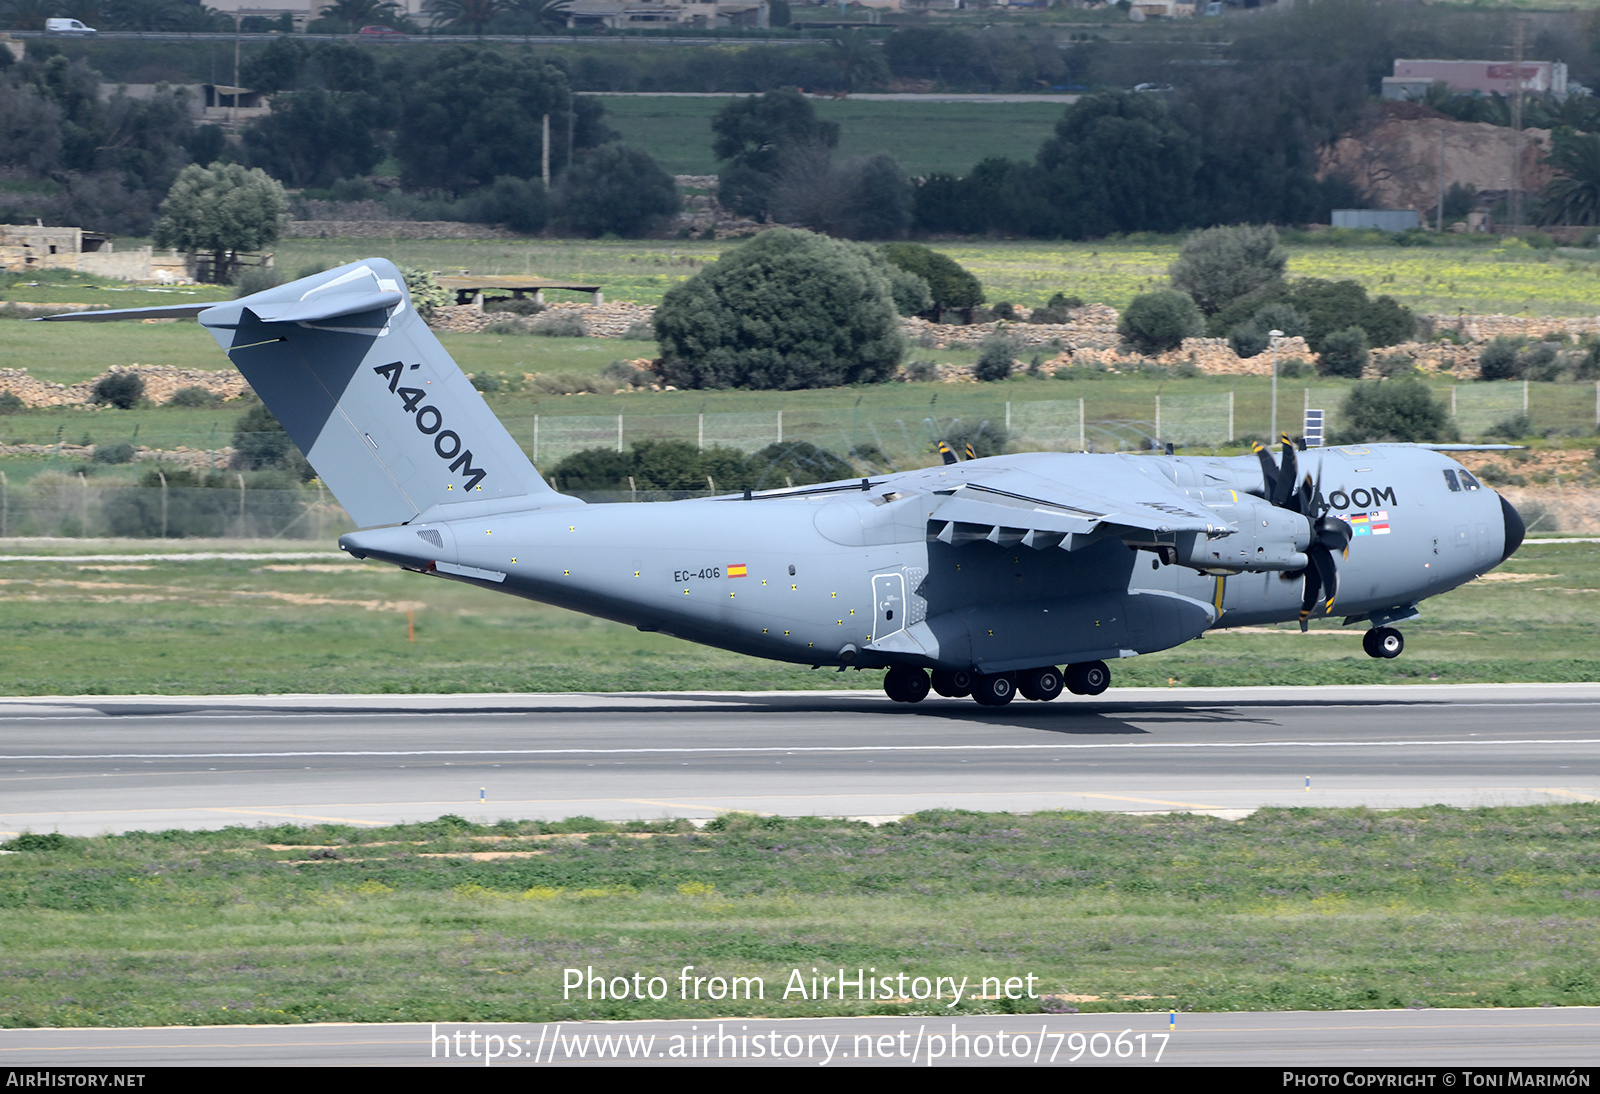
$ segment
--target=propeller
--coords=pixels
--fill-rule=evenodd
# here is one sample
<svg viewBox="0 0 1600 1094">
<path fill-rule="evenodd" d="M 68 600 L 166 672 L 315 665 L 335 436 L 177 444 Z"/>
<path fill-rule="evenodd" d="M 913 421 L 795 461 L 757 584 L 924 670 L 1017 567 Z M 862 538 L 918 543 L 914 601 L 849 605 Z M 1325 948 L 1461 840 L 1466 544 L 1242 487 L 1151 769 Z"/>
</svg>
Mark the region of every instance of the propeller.
<svg viewBox="0 0 1600 1094">
<path fill-rule="evenodd" d="M 937 442 L 937 449 L 943 461 L 946 465 L 957 463 L 958 459 L 957 454 L 945 439 Z"/>
<path fill-rule="evenodd" d="M 1295 445 L 1285 433 L 1281 438 L 1282 448 L 1281 462 L 1274 461 L 1268 449 L 1258 443 L 1254 448 L 1261 464 L 1267 496 L 1271 504 L 1304 515 L 1310 524 L 1311 542 L 1306 551 L 1311 565 L 1303 570 L 1283 573 L 1284 580 L 1304 577 L 1304 592 L 1299 619 L 1301 631 L 1307 630 L 1309 617 L 1317 610 L 1320 599 L 1322 615 L 1330 613 L 1338 592 L 1338 573 L 1334 553 L 1347 557 L 1353 530 L 1344 520 L 1331 514 L 1331 508 L 1320 488 L 1320 465 L 1315 483 L 1309 473 L 1300 478 Z"/>
</svg>

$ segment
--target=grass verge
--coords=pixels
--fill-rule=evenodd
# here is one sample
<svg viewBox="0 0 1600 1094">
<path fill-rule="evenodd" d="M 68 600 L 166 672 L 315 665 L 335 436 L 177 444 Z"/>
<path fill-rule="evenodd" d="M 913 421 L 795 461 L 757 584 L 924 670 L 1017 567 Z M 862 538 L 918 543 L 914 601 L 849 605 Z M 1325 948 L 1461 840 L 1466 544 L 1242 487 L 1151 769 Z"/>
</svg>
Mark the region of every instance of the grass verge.
<svg viewBox="0 0 1600 1094">
<path fill-rule="evenodd" d="M 940 1014 L 1090 1010 L 1208 1010 L 1577 1005 L 1600 1004 L 1593 954 L 1600 943 L 1593 864 L 1600 851 L 1600 805 L 1573 805 L 1466 810 L 1264 809 L 1240 821 L 1189 815 L 923 813 L 878 827 L 839 819 L 724 816 L 700 832 L 683 823 L 608 825 L 582 818 L 551 825 L 505 820 L 489 828 L 454 818 L 369 831 L 333 825 L 93 837 L 23 836 L 0 861 L 0 1024 L 11 1027 L 356 1021 L 534 1021 L 755 1015 Z M 567 997 L 563 970 L 664 979 L 665 1000 Z M 811 972 L 895 978 L 887 999 L 783 998 L 799 977 L 810 995 Z M 764 999 L 679 999 L 682 967 L 701 977 L 756 978 Z M 983 977 L 1031 977 L 1037 999 L 972 998 Z M 916 977 L 954 977 L 970 984 L 963 1002 L 913 998 Z"/>
</svg>

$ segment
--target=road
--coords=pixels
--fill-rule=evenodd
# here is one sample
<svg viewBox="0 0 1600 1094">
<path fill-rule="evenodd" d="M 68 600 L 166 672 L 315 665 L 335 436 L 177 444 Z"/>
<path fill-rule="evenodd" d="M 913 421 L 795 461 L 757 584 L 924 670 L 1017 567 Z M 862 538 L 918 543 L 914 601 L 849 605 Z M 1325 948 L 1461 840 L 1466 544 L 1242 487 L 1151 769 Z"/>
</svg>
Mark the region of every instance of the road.
<svg viewBox="0 0 1600 1094">
<path fill-rule="evenodd" d="M 1046 809 L 1183 810 L 1235 815 L 1263 806 L 1473 806 L 1600 800 L 1600 684 L 1113 690 L 1100 697 L 982 709 L 969 701 L 931 699 L 911 708 L 868 692 L 587 695 L 14 698 L 0 700 L 0 835 L 26 830 L 75 834 L 265 823 L 330 821 L 373 825 L 458 814 L 474 819 L 710 817 L 728 810 L 781 814 L 891 817 L 935 807 L 1022 811 Z"/>
</svg>

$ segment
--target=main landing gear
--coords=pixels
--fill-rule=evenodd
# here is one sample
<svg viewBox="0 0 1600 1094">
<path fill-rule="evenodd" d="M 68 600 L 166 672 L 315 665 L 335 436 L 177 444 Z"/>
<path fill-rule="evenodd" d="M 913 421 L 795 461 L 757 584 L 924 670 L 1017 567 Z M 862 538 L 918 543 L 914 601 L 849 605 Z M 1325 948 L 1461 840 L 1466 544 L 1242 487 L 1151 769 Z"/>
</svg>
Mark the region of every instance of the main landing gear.
<svg viewBox="0 0 1600 1094">
<path fill-rule="evenodd" d="M 1371 657 L 1390 659 L 1398 657 L 1404 649 L 1404 640 L 1402 634 L 1396 629 L 1385 626 L 1379 626 L 1371 629 L 1365 633 L 1362 640 L 1365 652 Z"/>
<path fill-rule="evenodd" d="M 884 691 L 895 702 L 914 703 L 921 701 L 932 690 L 943 696 L 957 698 L 970 695 L 979 705 L 997 707 L 1006 705 L 1019 694 L 1033 701 L 1051 701 L 1064 690 L 1083 695 L 1098 695 L 1106 690 L 1110 681 L 1110 670 L 1103 661 L 1068 665 L 1064 671 L 1048 666 L 1020 671 L 988 674 L 965 670 L 935 670 L 931 675 L 919 668 L 898 665 L 888 670 L 884 680 Z"/>
</svg>

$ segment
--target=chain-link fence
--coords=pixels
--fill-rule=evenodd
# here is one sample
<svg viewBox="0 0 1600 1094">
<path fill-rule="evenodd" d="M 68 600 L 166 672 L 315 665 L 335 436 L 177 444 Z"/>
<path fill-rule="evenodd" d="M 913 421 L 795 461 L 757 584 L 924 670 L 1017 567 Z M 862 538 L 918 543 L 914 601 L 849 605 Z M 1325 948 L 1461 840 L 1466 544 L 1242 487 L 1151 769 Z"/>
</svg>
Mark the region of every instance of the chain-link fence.
<svg viewBox="0 0 1600 1094">
<path fill-rule="evenodd" d="M 24 484 L 0 481 L 0 538 L 29 536 L 50 537 L 324 539 L 355 529 L 355 525 L 325 489 L 251 489 L 242 477 L 235 488 L 167 487 L 101 482 L 81 475 L 76 483 L 40 482 Z"/>
</svg>

